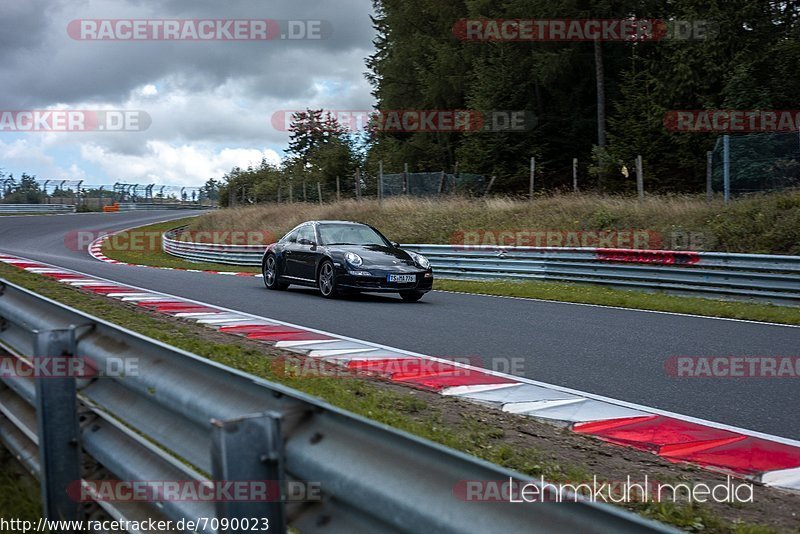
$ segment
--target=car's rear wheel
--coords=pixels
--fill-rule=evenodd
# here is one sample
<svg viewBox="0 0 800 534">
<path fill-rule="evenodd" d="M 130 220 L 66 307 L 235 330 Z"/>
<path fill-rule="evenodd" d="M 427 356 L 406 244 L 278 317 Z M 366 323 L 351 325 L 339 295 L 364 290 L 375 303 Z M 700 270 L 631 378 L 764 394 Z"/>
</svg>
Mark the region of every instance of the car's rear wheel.
<svg viewBox="0 0 800 534">
<path fill-rule="evenodd" d="M 329 260 L 325 260 L 320 266 L 317 279 L 318 288 L 322 296 L 326 298 L 335 298 L 338 294 L 338 290 L 336 284 L 334 269 L 333 263 Z"/>
<path fill-rule="evenodd" d="M 266 287 L 271 290 L 282 290 L 287 288 L 290 284 L 279 281 L 277 270 L 277 261 L 274 255 L 270 254 L 263 263 L 262 268 L 263 279 Z"/>
<path fill-rule="evenodd" d="M 403 300 L 407 302 L 417 302 L 423 297 L 424 293 L 420 291 L 400 291 L 400 295 Z"/>
</svg>

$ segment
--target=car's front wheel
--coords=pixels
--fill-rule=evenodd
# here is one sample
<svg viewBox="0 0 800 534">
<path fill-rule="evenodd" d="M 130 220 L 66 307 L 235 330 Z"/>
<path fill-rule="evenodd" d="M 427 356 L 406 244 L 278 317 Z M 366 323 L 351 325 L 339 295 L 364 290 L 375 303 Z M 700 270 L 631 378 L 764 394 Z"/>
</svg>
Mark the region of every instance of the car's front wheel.
<svg viewBox="0 0 800 534">
<path fill-rule="evenodd" d="M 417 291 L 400 291 L 400 295 L 403 300 L 407 302 L 416 302 L 420 300 L 423 296 L 425 292 Z"/>
<path fill-rule="evenodd" d="M 320 266 L 318 276 L 318 288 L 322 296 L 326 298 L 334 298 L 338 295 L 338 291 L 336 284 L 334 269 L 333 263 L 329 260 L 325 260 Z"/>
<path fill-rule="evenodd" d="M 266 259 L 262 265 L 263 280 L 266 287 L 271 290 L 282 290 L 287 288 L 289 284 L 279 281 L 278 277 L 276 257 L 271 253 Z"/>
</svg>

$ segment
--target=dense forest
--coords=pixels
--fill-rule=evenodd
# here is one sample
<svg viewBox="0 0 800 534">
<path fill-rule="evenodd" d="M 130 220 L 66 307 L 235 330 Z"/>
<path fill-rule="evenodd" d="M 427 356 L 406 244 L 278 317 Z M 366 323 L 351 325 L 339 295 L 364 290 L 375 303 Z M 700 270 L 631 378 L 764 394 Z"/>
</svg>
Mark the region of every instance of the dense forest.
<svg viewBox="0 0 800 534">
<path fill-rule="evenodd" d="M 471 110 L 488 117 L 497 110 L 517 110 L 536 120 L 523 129 L 510 131 L 468 130 L 409 131 L 401 128 L 374 127 L 355 133 L 324 110 L 309 110 L 292 116 L 291 137 L 284 161 L 277 167 L 264 162 L 256 168 L 234 169 L 221 180 L 220 202 L 248 203 L 289 198 L 316 201 L 319 191 L 327 201 L 339 187 L 343 196 L 353 197 L 357 182 L 363 194 L 375 194 L 380 163 L 386 173 L 413 172 L 464 172 L 496 177 L 492 193 L 519 195 L 528 194 L 530 159 L 536 158 L 536 192 L 572 189 L 573 159 L 577 158 L 580 190 L 627 194 L 635 191 L 634 162 L 641 155 L 648 193 L 701 192 L 706 184 L 707 153 L 719 146 L 720 132 L 677 132 L 669 128 L 669 118 L 678 110 L 796 110 L 800 101 L 800 7 L 797 2 L 762 0 L 535 0 L 374 0 L 375 52 L 366 59 L 366 76 L 372 86 L 377 116 L 401 110 Z M 464 27 L 467 22 L 504 20 L 653 21 L 658 30 L 650 38 L 583 40 L 465 38 Z M 796 130 L 778 139 L 767 134 L 733 134 L 735 164 L 748 172 L 745 192 L 784 187 L 800 180 L 800 153 Z"/>
<path fill-rule="evenodd" d="M 529 158 L 535 156 L 543 188 L 571 186 L 572 157 L 579 159 L 587 187 L 612 192 L 632 191 L 636 184 L 618 171 L 624 165 L 631 168 L 636 155 L 642 155 L 647 172 L 649 191 L 699 191 L 705 184 L 706 152 L 713 149 L 718 133 L 674 133 L 665 128 L 664 119 L 670 110 L 734 109 L 796 109 L 800 100 L 800 6 L 795 2 L 763 0 L 583 1 L 559 0 L 417 0 L 375 0 L 376 53 L 367 61 L 378 109 L 434 109 L 529 110 L 537 117 L 536 127 L 523 132 L 437 133 L 378 133 L 367 157 L 371 168 L 378 159 L 394 170 L 407 162 L 416 170 L 451 170 L 457 161 L 460 169 L 498 176 L 497 188 L 513 194 L 527 191 Z M 534 42 L 466 41 L 454 36 L 454 22 L 463 19 L 657 19 L 669 23 L 703 21 L 710 30 L 705 35 L 644 41 L 538 41 Z"/>
</svg>

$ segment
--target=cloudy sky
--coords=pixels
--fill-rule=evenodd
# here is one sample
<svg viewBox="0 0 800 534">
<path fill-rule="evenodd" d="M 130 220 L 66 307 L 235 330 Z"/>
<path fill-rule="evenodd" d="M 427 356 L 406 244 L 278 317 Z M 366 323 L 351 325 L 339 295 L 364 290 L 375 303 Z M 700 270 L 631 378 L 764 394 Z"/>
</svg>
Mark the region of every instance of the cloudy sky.
<svg viewBox="0 0 800 534">
<path fill-rule="evenodd" d="M 17 176 L 24 171 L 43 179 L 84 180 L 86 184 L 109 184 L 117 182 L 200 185 L 208 178 L 221 176 L 235 165 L 258 163 L 262 157 L 278 162 L 289 135 L 271 123 L 275 112 L 313 107 L 353 110 L 371 109 L 373 99 L 364 76 L 364 58 L 372 53 L 371 0 L 160 0 L 3 0 L 0 5 L 0 110 L 136 110 L 146 112 L 153 121 L 145 131 L 103 132 L 22 132 L 0 127 L 0 168 Z M 253 19 L 323 21 L 323 39 L 227 40 L 80 40 L 67 33 L 71 20 Z"/>
</svg>

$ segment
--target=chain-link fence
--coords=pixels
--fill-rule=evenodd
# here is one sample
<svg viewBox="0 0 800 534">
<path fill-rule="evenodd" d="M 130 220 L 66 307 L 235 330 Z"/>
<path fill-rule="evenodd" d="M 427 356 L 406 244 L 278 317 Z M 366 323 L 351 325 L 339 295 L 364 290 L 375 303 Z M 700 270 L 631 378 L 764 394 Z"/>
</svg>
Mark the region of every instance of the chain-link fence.
<svg viewBox="0 0 800 534">
<path fill-rule="evenodd" d="M 764 133 L 724 136 L 719 138 L 712 153 L 712 188 L 714 192 L 724 192 L 724 185 L 726 153 L 726 143 L 729 165 L 730 194 L 734 196 L 753 192 L 772 191 L 795 187 L 800 187 L 800 131 L 786 133 Z"/>
<path fill-rule="evenodd" d="M 485 176 L 469 173 L 448 174 L 443 172 L 420 172 L 416 173 L 383 174 L 382 182 L 382 197 L 405 195 L 422 197 L 435 196 L 442 194 L 460 194 L 465 195 L 482 194 L 486 187 Z"/>
</svg>

